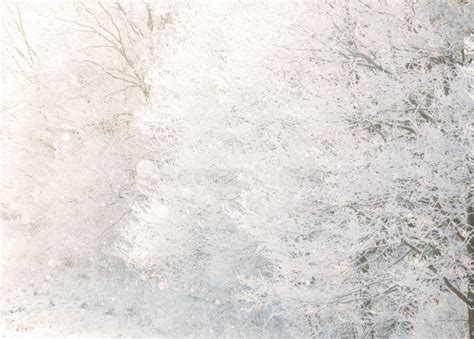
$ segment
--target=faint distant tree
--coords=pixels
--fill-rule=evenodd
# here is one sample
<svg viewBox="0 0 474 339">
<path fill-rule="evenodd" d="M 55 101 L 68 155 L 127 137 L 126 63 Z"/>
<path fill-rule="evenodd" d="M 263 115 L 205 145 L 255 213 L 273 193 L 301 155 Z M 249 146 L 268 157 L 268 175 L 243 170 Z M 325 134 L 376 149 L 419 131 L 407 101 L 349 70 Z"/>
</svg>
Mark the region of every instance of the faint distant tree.
<svg viewBox="0 0 474 339">
<path fill-rule="evenodd" d="M 35 278 L 29 287 L 37 289 L 46 273 L 53 269 L 47 262 L 66 263 L 78 267 L 85 262 L 89 265 L 108 265 L 106 254 L 116 226 L 131 215 L 130 205 L 135 193 L 135 166 L 147 150 L 139 142 L 146 143 L 134 125 L 134 112 L 145 100 L 146 81 L 140 76 L 150 60 L 145 60 L 147 53 L 156 46 L 147 45 L 152 41 L 158 43 L 149 33 L 163 29 L 150 6 L 138 7 L 114 4 L 115 15 L 121 15 L 120 20 L 110 19 L 107 4 L 83 5 L 60 4 L 38 5 L 31 3 L 2 3 L 2 67 L 2 83 L 8 83 L 2 96 L 2 177 L 1 211 L 10 245 L 4 253 L 8 256 L 9 272 L 18 276 L 27 274 Z M 100 49 L 90 46 L 103 36 L 114 42 L 117 47 Z M 85 25 L 90 24 L 101 34 L 64 20 L 72 17 L 72 21 L 83 20 Z M 140 38 L 140 30 L 145 38 L 133 46 L 143 52 L 125 50 Z M 20 257 L 34 267 L 15 266 Z M 105 260 L 87 261 L 89 256 L 96 256 Z M 134 24 L 143 26 L 135 27 L 136 33 L 126 31 Z M 112 39 L 110 32 L 118 39 L 119 33 L 123 35 L 121 42 Z M 124 90 L 132 84 L 138 91 Z M 58 278 L 67 280 L 71 276 L 65 275 Z M 137 7 L 150 9 L 142 12 Z M 30 278 L 23 283 L 29 284 Z M 122 79 L 113 79 L 112 75 Z"/>
<path fill-rule="evenodd" d="M 134 89 L 139 90 L 147 100 L 150 95 L 150 89 L 145 78 L 147 69 L 154 60 L 162 32 L 171 21 L 172 16 L 170 12 L 159 13 L 155 8 L 155 4 L 148 2 L 130 3 L 112 2 L 75 2 L 73 11 L 67 15 L 63 13 L 57 13 L 57 20 L 71 25 L 68 33 L 88 40 L 80 48 L 81 53 L 75 61 L 94 67 L 98 72 L 102 72 L 115 81 L 123 85 L 120 89 L 108 94 L 110 96 Z"/>
</svg>

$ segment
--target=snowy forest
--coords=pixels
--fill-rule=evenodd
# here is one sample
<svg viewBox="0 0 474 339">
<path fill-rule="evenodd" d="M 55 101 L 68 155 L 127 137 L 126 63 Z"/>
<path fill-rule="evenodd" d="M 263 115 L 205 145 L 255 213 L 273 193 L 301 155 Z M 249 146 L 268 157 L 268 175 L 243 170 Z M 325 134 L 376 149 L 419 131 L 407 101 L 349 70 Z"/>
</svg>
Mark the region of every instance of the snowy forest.
<svg viewBox="0 0 474 339">
<path fill-rule="evenodd" d="M 0 334 L 1 338 L 70 336 L 86 338 L 474 338 L 474 2 L 465 0 L 258 0 L 1 1 L 0 231 L 1 237 Z"/>
</svg>

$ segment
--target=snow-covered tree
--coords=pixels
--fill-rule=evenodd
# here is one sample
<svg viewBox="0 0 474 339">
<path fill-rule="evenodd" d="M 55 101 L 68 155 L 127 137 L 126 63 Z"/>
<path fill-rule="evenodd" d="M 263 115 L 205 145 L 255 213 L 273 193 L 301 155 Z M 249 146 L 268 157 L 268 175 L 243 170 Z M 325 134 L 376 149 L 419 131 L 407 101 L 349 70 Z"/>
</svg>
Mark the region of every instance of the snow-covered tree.
<svg viewBox="0 0 474 339">
<path fill-rule="evenodd" d="M 458 6 L 437 8 L 431 3 L 412 4 L 399 2 L 374 4 L 368 2 L 339 6 L 329 6 L 334 25 L 331 48 L 338 57 L 333 58 L 345 71 L 333 74 L 346 84 L 345 92 L 334 92 L 337 101 L 343 105 L 346 129 L 334 128 L 332 137 L 326 137 L 334 147 L 335 159 L 326 154 L 323 159 L 333 161 L 323 184 L 323 198 L 318 203 L 324 206 L 317 218 L 325 227 L 320 230 L 313 224 L 312 238 L 296 230 L 296 237 L 275 238 L 267 231 L 261 237 L 270 249 L 268 257 L 276 263 L 285 262 L 284 268 L 276 264 L 278 274 L 270 279 L 260 279 L 261 291 L 278 290 L 267 302 L 286 299 L 282 304 L 288 308 L 288 314 L 298 314 L 298 318 L 309 317 L 309 331 L 316 335 L 369 335 L 376 336 L 416 334 L 426 337 L 445 332 L 448 337 L 458 334 L 463 323 L 448 321 L 465 317 L 472 300 L 469 296 L 472 229 L 469 212 L 472 201 L 472 156 L 471 152 L 469 80 L 472 76 L 463 39 L 469 34 L 469 8 Z M 331 244 L 322 251 L 326 256 L 319 265 L 321 244 Z M 340 111 L 335 104 L 329 108 L 334 114 Z M 328 268 L 332 252 L 337 260 Z M 260 294 L 253 294 L 254 300 L 258 302 Z M 331 229 L 326 238 L 325 229 Z M 274 255 L 281 252 L 282 259 Z M 302 248 L 310 250 L 294 252 Z"/>
<path fill-rule="evenodd" d="M 55 334 L 219 337 L 461 337 L 474 334 L 473 292 L 472 109 L 472 6 L 464 1 L 397 0 L 393 1 L 346 0 L 290 2 L 258 1 L 207 1 L 61 2 L 53 4 L 2 3 L 2 81 L 9 84 L 2 93 L 0 215 L 3 243 L 1 260 L 4 327 L 22 331 L 46 325 Z"/>
<path fill-rule="evenodd" d="M 29 299 L 34 298 L 54 316 L 57 305 L 72 301 L 77 306 L 110 303 L 103 295 L 109 293 L 101 280 L 107 272 L 116 272 L 119 281 L 130 279 L 123 265 L 109 254 L 115 229 L 131 215 L 132 200 L 137 198 L 135 165 L 146 150 L 141 145 L 147 141 L 135 126 L 133 111 L 146 101 L 146 88 L 140 86 L 141 71 L 134 74 L 132 69 L 146 68 L 147 58 L 140 59 L 139 49 L 153 41 L 158 44 L 157 38 L 169 14 L 166 10 L 154 10 L 151 5 L 145 7 L 110 4 L 61 3 L 46 5 L 3 3 L 2 21 L 4 25 L 2 47 L 2 82 L 9 82 L 2 97 L 2 192 L 1 201 L 3 241 L 5 245 L 2 251 L 3 288 L 12 296 L 4 307 L 13 311 L 18 304 L 34 305 Z M 100 28 L 116 37 L 123 34 L 123 46 L 114 49 L 104 48 L 98 54 L 95 41 L 106 34 Z M 113 18 L 109 18 L 109 11 L 120 11 Z M 88 281 L 90 275 L 95 276 L 96 282 Z M 79 285 L 77 289 L 69 288 L 74 282 Z M 33 307 L 28 307 L 26 312 L 34 312 Z"/>
</svg>

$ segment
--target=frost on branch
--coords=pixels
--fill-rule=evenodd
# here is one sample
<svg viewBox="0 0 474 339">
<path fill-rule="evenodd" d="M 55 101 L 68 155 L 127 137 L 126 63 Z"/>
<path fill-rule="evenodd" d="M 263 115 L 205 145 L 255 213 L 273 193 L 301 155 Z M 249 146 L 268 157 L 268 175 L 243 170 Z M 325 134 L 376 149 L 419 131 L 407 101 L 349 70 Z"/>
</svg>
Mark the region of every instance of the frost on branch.
<svg viewBox="0 0 474 339">
<path fill-rule="evenodd" d="M 8 3 L 2 4 L 2 55 L 6 55 L 5 82 L 9 85 L 2 97 L 0 214 L 5 245 L 2 252 L 2 329 L 8 335 L 39 335 L 287 338 L 464 337 L 474 330 L 472 264 L 473 258 L 472 159 L 472 23 L 473 7 L 465 1 L 364 1 L 84 2 L 41 5 Z"/>
</svg>

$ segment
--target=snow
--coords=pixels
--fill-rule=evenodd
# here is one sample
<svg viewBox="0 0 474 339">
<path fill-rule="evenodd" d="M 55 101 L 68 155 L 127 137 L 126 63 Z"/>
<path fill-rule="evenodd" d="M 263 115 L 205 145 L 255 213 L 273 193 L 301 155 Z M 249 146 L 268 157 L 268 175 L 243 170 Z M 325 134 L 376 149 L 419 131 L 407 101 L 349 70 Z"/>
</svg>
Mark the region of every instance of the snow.
<svg viewBox="0 0 474 339">
<path fill-rule="evenodd" d="M 67 142 L 69 142 L 71 139 L 71 135 L 68 133 L 63 133 L 61 137 L 62 141 Z"/>
<path fill-rule="evenodd" d="M 54 259 L 49 259 L 48 262 L 48 266 L 51 267 L 56 267 L 58 265 L 58 261 Z"/>
<path fill-rule="evenodd" d="M 166 205 L 162 204 L 157 204 L 159 205 L 155 205 L 154 215 L 158 218 L 156 219 L 164 219 L 168 217 L 170 212 L 168 207 Z"/>
<path fill-rule="evenodd" d="M 168 287 L 168 283 L 166 281 L 163 281 L 159 282 L 158 286 L 161 292 L 162 291 L 163 291 L 167 289 Z"/>
<path fill-rule="evenodd" d="M 155 167 L 152 161 L 146 159 L 142 159 L 137 163 L 136 168 L 137 175 L 144 178 L 152 176 L 154 172 L 155 168 Z"/>
</svg>

